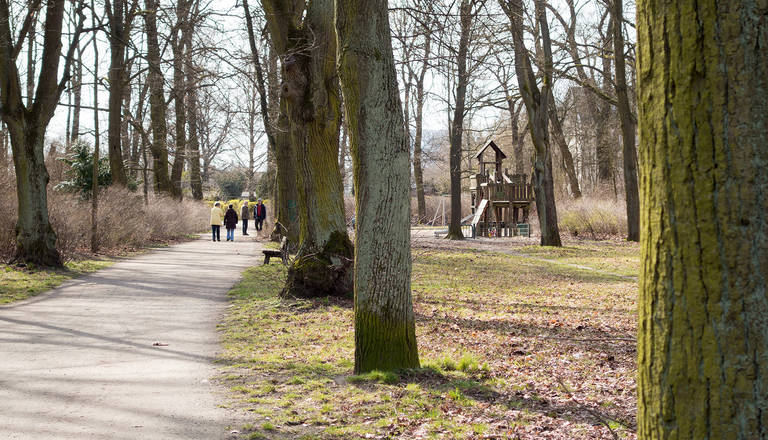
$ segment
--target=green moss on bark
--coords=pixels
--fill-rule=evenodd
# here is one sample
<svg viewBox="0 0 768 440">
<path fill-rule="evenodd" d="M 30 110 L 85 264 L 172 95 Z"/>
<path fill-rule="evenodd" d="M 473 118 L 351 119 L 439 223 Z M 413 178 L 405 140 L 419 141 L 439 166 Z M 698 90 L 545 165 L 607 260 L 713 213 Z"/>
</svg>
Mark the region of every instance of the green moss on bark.
<svg viewBox="0 0 768 440">
<path fill-rule="evenodd" d="M 376 370 L 387 371 L 409 368 L 419 368 L 420 365 L 415 334 L 415 326 L 413 321 L 394 319 L 399 314 L 384 313 L 380 314 L 370 311 L 365 311 L 357 309 L 355 313 L 355 374 L 361 374 Z"/>
<path fill-rule="evenodd" d="M 298 256 L 288 271 L 286 285 L 281 293 L 282 297 L 293 297 L 308 298 L 328 296 L 351 296 L 353 291 L 352 280 L 353 246 L 346 232 L 334 231 L 320 252 L 305 252 Z"/>
</svg>

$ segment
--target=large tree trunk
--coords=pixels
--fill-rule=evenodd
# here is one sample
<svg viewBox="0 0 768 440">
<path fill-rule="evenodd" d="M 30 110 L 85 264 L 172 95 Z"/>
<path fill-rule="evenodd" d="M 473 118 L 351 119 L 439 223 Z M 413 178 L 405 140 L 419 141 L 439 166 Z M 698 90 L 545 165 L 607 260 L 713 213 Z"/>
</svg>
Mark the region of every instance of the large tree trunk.
<svg viewBox="0 0 768 440">
<path fill-rule="evenodd" d="M 638 3 L 638 65 L 642 216 L 641 223 L 643 274 L 640 285 L 638 344 L 638 437 L 642 439 L 768 439 L 768 246 L 768 146 L 768 65 L 766 3 L 752 0 L 735 0 L 726 2 L 683 0 L 646 0 Z"/>
<path fill-rule="evenodd" d="M 540 226 L 542 246 L 561 246 L 554 195 L 554 184 L 552 172 L 552 163 L 548 124 L 549 116 L 548 112 L 550 88 L 552 87 L 552 59 L 551 44 L 545 6 L 542 4 L 542 0 L 535 0 L 535 12 L 542 43 L 544 62 L 542 72 L 544 76 L 541 89 L 539 89 L 528 52 L 524 44 L 522 16 L 524 16 L 522 0 L 500 0 L 500 4 L 509 18 L 514 41 L 515 67 L 521 94 L 527 110 L 531 137 L 534 148 L 534 168 L 533 183 Z"/>
<path fill-rule="evenodd" d="M 288 120 L 286 105 L 283 98 L 279 96 L 277 104 L 280 109 L 277 114 L 277 128 L 274 132 L 275 147 L 273 151 L 275 156 L 276 170 L 277 202 L 275 208 L 275 227 L 272 234 L 272 239 L 285 236 L 291 248 L 297 248 L 300 241 L 300 230 L 299 221 L 296 155 L 290 136 L 290 124 Z M 279 86 L 275 87 L 279 90 Z"/>
<path fill-rule="evenodd" d="M 71 45 L 66 55 L 62 81 L 58 76 L 60 60 L 62 56 L 62 44 L 61 39 L 65 0 L 57 0 L 46 3 L 46 13 L 42 59 L 34 99 L 28 107 L 23 104 L 20 76 L 15 63 L 16 56 L 21 50 L 20 44 L 25 40 L 23 34 L 16 45 L 10 29 L 11 18 L 8 3 L 0 1 L 0 74 L 0 113 L 10 134 L 16 175 L 18 217 L 15 229 L 17 246 L 15 259 L 44 266 L 61 266 L 61 259 L 56 247 L 56 236 L 49 221 L 47 205 L 47 187 L 49 176 L 44 161 L 44 143 L 46 130 L 68 78 L 75 46 Z M 81 14 L 72 39 L 77 42 L 83 25 Z M 33 9 L 27 11 L 28 18 L 37 12 Z"/>
<path fill-rule="evenodd" d="M 112 5 L 110 1 L 106 1 L 106 6 L 109 11 L 109 32 L 110 54 L 109 87 L 108 120 L 108 152 L 110 171 L 113 183 L 120 185 L 127 185 L 127 177 L 123 161 L 122 140 L 122 115 L 123 103 L 128 84 L 126 80 L 125 52 L 127 41 L 127 25 L 125 21 L 123 0 L 114 0 L 114 7 L 110 9 Z"/>
<path fill-rule="evenodd" d="M 15 228 L 17 246 L 14 260 L 45 266 L 61 266 L 61 257 L 56 248 L 56 235 L 50 223 L 47 206 L 47 187 L 49 176 L 45 165 L 43 152 L 44 146 L 45 127 L 40 124 L 30 124 L 25 121 L 13 121 L 6 119 L 7 127 L 10 135 L 16 178 L 18 210 L 18 218 Z"/>
<path fill-rule="evenodd" d="M 336 22 L 339 44 L 339 65 L 351 138 L 351 149 L 354 161 L 357 213 L 355 259 L 355 374 L 376 370 L 388 370 L 419 367 L 411 292 L 409 148 L 405 134 L 391 43 L 386 0 L 336 0 Z"/>
<path fill-rule="evenodd" d="M 623 24 L 623 0 L 614 0 L 612 12 L 613 16 L 614 65 L 616 70 L 616 92 L 621 123 L 623 152 L 623 164 L 628 231 L 627 241 L 639 241 L 640 237 L 639 220 L 639 196 L 637 170 L 637 152 L 635 143 L 636 131 L 636 126 L 630 103 L 627 87 L 624 47 Z"/>
<path fill-rule="evenodd" d="M 150 147 L 153 161 L 154 192 L 172 194 L 172 186 L 168 171 L 167 129 L 166 114 L 166 105 L 164 91 L 164 80 L 160 64 L 161 62 L 157 30 L 157 18 L 158 0 L 145 0 L 146 10 L 144 14 L 146 25 L 147 44 L 148 80 L 150 91 L 150 115 L 152 130 L 152 141 Z"/>
<path fill-rule="evenodd" d="M 346 230 L 341 177 L 338 166 L 338 150 L 340 119 L 340 97 L 336 68 L 336 45 L 333 26 L 333 2 L 329 0 L 316 0 L 303 5 L 296 3 L 291 5 L 273 0 L 262 0 L 270 33 L 276 50 L 283 58 L 283 82 L 281 90 L 290 123 L 291 142 L 295 148 L 300 226 L 300 242 L 298 254 L 289 271 L 283 294 L 289 296 L 314 296 L 348 294 L 352 291 L 352 245 Z"/>
<path fill-rule="evenodd" d="M 468 82 L 467 63 L 467 57 L 472 21 L 472 3 L 468 0 L 462 0 L 460 7 L 460 35 L 457 59 L 457 73 L 456 104 L 452 121 L 452 127 L 450 137 L 450 161 L 451 214 L 447 238 L 458 240 L 464 238 L 461 229 L 461 198 L 462 194 L 461 181 L 461 163 L 463 139 L 463 127 L 467 86 Z"/>
</svg>

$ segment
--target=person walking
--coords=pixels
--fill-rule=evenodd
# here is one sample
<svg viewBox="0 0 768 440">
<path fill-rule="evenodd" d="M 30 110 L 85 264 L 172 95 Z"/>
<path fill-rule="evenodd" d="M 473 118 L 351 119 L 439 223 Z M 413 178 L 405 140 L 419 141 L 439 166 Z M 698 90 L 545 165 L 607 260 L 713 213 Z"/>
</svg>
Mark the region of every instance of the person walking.
<svg viewBox="0 0 768 440">
<path fill-rule="evenodd" d="M 226 228 L 227 232 L 227 241 L 234 241 L 234 232 L 237 226 L 238 222 L 238 216 L 232 204 L 230 204 L 224 216 L 224 224 Z"/>
<path fill-rule="evenodd" d="M 261 198 L 259 198 L 255 207 L 254 208 L 254 213 L 255 225 L 257 232 L 262 230 L 264 220 L 266 219 L 267 213 L 265 205 L 263 203 Z"/>
<path fill-rule="evenodd" d="M 212 238 L 214 242 L 220 241 L 220 230 L 224 214 L 220 207 L 220 202 L 216 202 L 211 210 L 211 220 Z"/>
<path fill-rule="evenodd" d="M 248 205 L 248 201 L 244 201 L 241 210 L 241 215 L 240 215 L 242 222 L 242 232 L 244 236 L 250 235 L 247 233 L 249 218 L 250 220 L 250 210 Z"/>
</svg>

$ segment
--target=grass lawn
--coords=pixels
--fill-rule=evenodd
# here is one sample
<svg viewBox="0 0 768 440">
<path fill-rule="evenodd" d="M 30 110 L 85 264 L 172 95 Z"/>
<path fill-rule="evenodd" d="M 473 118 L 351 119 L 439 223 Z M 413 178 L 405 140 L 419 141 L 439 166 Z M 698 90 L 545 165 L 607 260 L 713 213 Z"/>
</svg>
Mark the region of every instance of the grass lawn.
<svg viewBox="0 0 768 440">
<path fill-rule="evenodd" d="M 234 301 L 226 321 L 221 325 L 224 347 L 221 380 L 232 390 L 229 405 L 249 410 L 253 421 L 238 428 L 244 438 L 258 439 L 457 438 L 587 439 L 635 438 L 635 317 L 636 281 L 626 276 L 639 270 L 639 249 L 636 244 L 607 242 L 577 244 L 565 249 L 525 247 L 524 256 L 456 249 L 414 252 L 413 291 L 421 369 L 352 376 L 354 346 L 352 301 L 348 299 L 281 300 L 277 296 L 284 279 L 284 268 L 278 264 L 251 268 L 231 293 Z M 593 267 L 601 271 L 583 269 L 559 262 Z"/>
<path fill-rule="evenodd" d="M 89 272 L 93 272 L 112 265 L 114 262 L 103 260 L 66 261 L 63 269 L 51 269 L 21 268 L 0 264 L 0 305 L 28 298 L 55 287 L 68 280 Z"/>
</svg>

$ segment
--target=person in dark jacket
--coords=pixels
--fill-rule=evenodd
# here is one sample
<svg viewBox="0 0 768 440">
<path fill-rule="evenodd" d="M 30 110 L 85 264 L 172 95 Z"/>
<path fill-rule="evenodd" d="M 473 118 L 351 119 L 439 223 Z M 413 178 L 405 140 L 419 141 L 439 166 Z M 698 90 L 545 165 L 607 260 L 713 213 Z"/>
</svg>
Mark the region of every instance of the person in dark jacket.
<svg viewBox="0 0 768 440">
<path fill-rule="evenodd" d="M 238 223 L 238 216 L 231 203 L 225 214 L 224 219 L 224 224 L 226 228 L 227 232 L 227 241 L 234 241 L 234 233 Z"/>
<path fill-rule="evenodd" d="M 248 201 L 243 201 L 243 204 L 241 208 L 241 212 L 240 217 L 242 221 L 242 233 L 244 236 L 248 236 L 247 230 L 250 217 L 250 208 L 248 205 Z"/>
<path fill-rule="evenodd" d="M 256 204 L 254 208 L 254 212 L 255 226 L 257 231 L 262 231 L 263 223 L 267 215 L 266 206 L 262 203 L 262 199 L 258 199 Z"/>
</svg>

